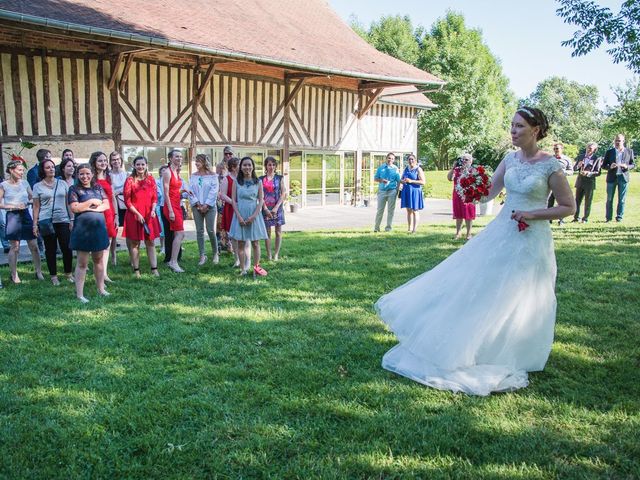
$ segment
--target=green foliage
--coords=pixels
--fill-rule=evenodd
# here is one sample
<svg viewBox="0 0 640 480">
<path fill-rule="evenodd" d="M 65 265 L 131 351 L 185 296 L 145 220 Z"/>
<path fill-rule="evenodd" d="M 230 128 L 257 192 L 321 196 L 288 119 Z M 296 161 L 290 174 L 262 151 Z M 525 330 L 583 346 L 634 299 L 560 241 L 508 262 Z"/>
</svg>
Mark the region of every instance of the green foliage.
<svg viewBox="0 0 640 480">
<path fill-rule="evenodd" d="M 419 117 L 420 151 L 433 159 L 438 168 L 447 168 L 451 160 L 465 151 L 472 151 L 481 145 L 485 151 L 492 147 L 500 147 L 493 155 L 498 155 L 508 133 L 507 128 L 516 103 L 499 61 L 484 43 L 480 30 L 467 29 L 462 14 L 448 12 L 446 17 L 437 21 L 428 32 L 424 32 L 420 42 L 422 46 L 419 66 L 448 82 L 442 91 L 430 94 L 431 98 L 439 107 L 423 114 Z"/>
<path fill-rule="evenodd" d="M 624 87 L 619 87 L 615 89 L 618 105 L 609 109 L 605 122 L 604 129 L 605 138 L 609 139 L 613 139 L 617 133 L 621 133 L 625 135 L 628 144 L 631 145 L 635 139 L 640 140 L 640 78 L 635 78 L 632 80 L 628 81 Z"/>
<path fill-rule="evenodd" d="M 411 20 L 408 16 L 397 16 L 384 16 L 378 21 L 371 24 L 368 34 L 366 38 L 376 49 L 410 64 L 414 65 L 418 62 L 420 51 L 414 32 Z"/>
<path fill-rule="evenodd" d="M 582 56 L 598 48 L 603 44 L 607 44 L 611 47 L 607 51 L 612 57 L 615 63 L 626 63 L 629 69 L 640 74 L 640 0 L 627 0 L 622 2 L 620 10 L 616 15 L 608 7 L 602 7 L 590 0 L 556 0 L 562 5 L 556 12 L 565 22 L 579 27 L 571 39 L 564 41 L 561 45 L 573 48 L 572 56 Z"/>
<path fill-rule="evenodd" d="M 582 147 L 590 141 L 597 141 L 601 134 L 602 115 L 598 107 L 598 90 L 596 86 L 581 84 L 575 81 L 571 81 L 563 77 L 551 77 L 542 81 L 537 85 L 536 89 L 524 103 L 539 108 L 548 116 L 550 123 L 549 142 L 560 141 L 567 144 L 576 144 Z"/>
<path fill-rule="evenodd" d="M 119 254 L 119 266 L 110 269 L 112 297 L 100 299 L 87 281 L 88 306 L 75 302 L 72 284 L 55 287 L 32 278 L 30 265 L 19 265 L 23 284 L 0 289 L 0 479 L 129 478 L 314 478 L 473 479 L 640 478 L 640 385 L 638 381 L 639 298 L 640 174 L 632 173 L 625 224 L 602 224 L 604 187 L 599 182 L 591 224 L 554 227 L 558 272 L 558 311 L 554 345 L 545 371 L 531 374 L 529 388 L 480 398 L 430 389 L 381 369 L 380 359 L 397 341 L 375 316 L 372 306 L 378 297 L 442 261 L 455 250 L 453 221 L 424 225 L 411 239 L 403 232 L 375 235 L 360 230 L 286 233 L 280 262 L 265 264 L 270 276 L 259 280 L 238 277 L 227 254 L 218 266 L 196 267 L 197 251 L 193 241 L 186 244 L 183 266 L 188 272 L 179 276 L 163 268 L 159 279 L 144 273 L 140 281 L 133 280 L 125 251 Z M 7 280 L 7 267 L 1 267 L 0 274 Z M 479 218 L 475 230 L 487 221 Z"/>
<path fill-rule="evenodd" d="M 297 180 L 294 180 L 290 182 L 290 195 L 292 199 L 296 199 L 297 200 L 300 196 L 302 192 L 302 186 L 301 182 Z"/>
<path fill-rule="evenodd" d="M 369 43 L 370 41 L 368 33 L 366 29 L 358 19 L 356 15 L 351 14 L 349 18 L 349 24 L 352 30 L 357 34 L 363 39 Z"/>
<path fill-rule="evenodd" d="M 581 145 L 580 147 L 576 145 L 573 144 L 563 143 L 563 154 L 572 159 L 575 159 L 580 151 L 585 148 L 586 145 Z"/>
</svg>

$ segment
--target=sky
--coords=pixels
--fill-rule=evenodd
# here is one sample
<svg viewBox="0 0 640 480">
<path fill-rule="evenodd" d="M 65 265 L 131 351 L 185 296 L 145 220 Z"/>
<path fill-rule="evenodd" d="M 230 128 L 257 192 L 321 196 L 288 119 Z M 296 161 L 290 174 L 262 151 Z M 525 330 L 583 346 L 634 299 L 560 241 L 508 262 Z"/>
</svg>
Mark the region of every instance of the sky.
<svg viewBox="0 0 640 480">
<path fill-rule="evenodd" d="M 597 85 L 600 96 L 600 108 L 617 103 L 612 87 L 624 85 L 634 75 L 622 64 L 615 65 L 603 47 L 582 57 L 571 57 L 571 48 L 562 46 L 561 42 L 572 37 L 575 27 L 564 23 L 555 12 L 559 5 L 555 0 L 537 0 L 533 2 L 497 0 L 327 0 L 329 4 L 347 24 L 352 13 L 365 28 L 385 15 L 409 15 L 415 28 L 418 24 L 429 29 L 436 20 L 445 16 L 449 9 L 463 14 L 468 28 L 481 29 L 484 40 L 494 55 L 501 60 L 504 72 L 510 81 L 510 87 L 520 99 L 526 97 L 532 93 L 539 82 L 551 76 L 559 76 L 585 84 Z M 610 8 L 617 13 L 623 0 L 598 0 L 599 4 Z"/>
</svg>

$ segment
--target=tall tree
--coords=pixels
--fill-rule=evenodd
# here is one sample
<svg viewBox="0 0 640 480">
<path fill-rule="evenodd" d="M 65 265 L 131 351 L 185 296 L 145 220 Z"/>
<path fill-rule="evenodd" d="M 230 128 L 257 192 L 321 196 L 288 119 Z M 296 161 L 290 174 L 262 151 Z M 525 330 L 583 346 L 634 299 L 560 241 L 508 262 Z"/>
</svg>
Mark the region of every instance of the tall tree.
<svg viewBox="0 0 640 480">
<path fill-rule="evenodd" d="M 423 32 L 420 41 L 422 46 L 419 66 L 448 82 L 443 90 L 428 95 L 439 107 L 420 116 L 420 152 L 432 158 L 437 168 L 446 168 L 454 157 L 466 150 L 472 151 L 477 148 L 485 153 L 490 152 L 497 156 L 496 148 L 501 149 L 505 146 L 507 127 L 516 103 L 514 95 L 508 88 L 508 80 L 503 74 L 500 62 L 483 42 L 481 31 L 473 29 L 468 29 L 461 14 L 448 12 L 445 17 L 436 21 L 429 32 Z"/>
<path fill-rule="evenodd" d="M 612 56 L 615 63 L 626 63 L 629 69 L 640 74 L 640 0 L 627 0 L 622 3 L 619 13 L 615 14 L 608 7 L 602 7 L 590 0 L 557 0 L 562 6 L 555 11 L 565 22 L 579 27 L 571 39 L 562 42 L 562 46 L 569 46 L 573 48 L 572 56 L 583 56 L 605 43 L 611 47 L 606 51 Z"/>
<path fill-rule="evenodd" d="M 616 134 L 621 133 L 625 135 L 628 144 L 631 145 L 634 140 L 640 140 L 640 78 L 636 78 L 627 82 L 625 86 L 616 88 L 614 91 L 619 104 L 609 109 L 605 122 L 604 129 L 605 138 L 609 140 L 613 138 Z"/>
<path fill-rule="evenodd" d="M 378 21 L 372 23 L 366 37 L 362 37 L 369 41 L 376 49 L 412 65 L 416 65 L 418 61 L 420 48 L 414 33 L 414 29 L 409 16 L 384 16 Z"/>
<path fill-rule="evenodd" d="M 528 104 L 542 109 L 548 116 L 551 126 L 549 137 L 550 141 L 557 140 L 580 147 L 588 142 L 599 139 L 601 134 L 602 115 L 597 105 L 598 101 L 598 90 L 596 86 L 581 84 L 575 81 L 570 81 L 563 77 L 551 77 L 539 83 L 526 102 Z"/>
</svg>

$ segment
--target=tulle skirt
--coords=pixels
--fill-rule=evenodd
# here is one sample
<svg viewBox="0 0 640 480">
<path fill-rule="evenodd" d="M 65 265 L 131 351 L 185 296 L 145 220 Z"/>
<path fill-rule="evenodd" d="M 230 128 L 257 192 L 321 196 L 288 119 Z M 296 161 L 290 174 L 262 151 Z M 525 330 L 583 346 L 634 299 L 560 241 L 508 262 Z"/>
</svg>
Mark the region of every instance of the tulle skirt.
<svg viewBox="0 0 640 480">
<path fill-rule="evenodd" d="M 437 266 L 380 298 L 375 306 L 378 315 L 396 335 L 400 343 L 385 354 L 382 363 L 384 368 L 431 387 L 478 395 L 487 395 L 492 392 L 514 390 L 528 385 L 527 372 L 542 370 L 549 355 L 553 339 L 556 310 L 555 284 L 556 266 L 552 239 L 548 221 L 531 221 L 529 229 L 519 232 L 515 221 L 511 220 L 507 210 L 503 209 L 499 216 L 480 233 Z"/>
</svg>

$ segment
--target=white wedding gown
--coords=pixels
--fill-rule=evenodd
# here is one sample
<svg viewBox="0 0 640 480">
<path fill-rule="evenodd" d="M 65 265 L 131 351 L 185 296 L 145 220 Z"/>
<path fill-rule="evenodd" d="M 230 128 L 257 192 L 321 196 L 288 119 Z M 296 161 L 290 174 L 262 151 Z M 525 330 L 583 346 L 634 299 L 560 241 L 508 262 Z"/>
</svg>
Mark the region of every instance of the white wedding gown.
<svg viewBox="0 0 640 480">
<path fill-rule="evenodd" d="M 528 385 L 528 371 L 539 371 L 543 369 L 549 355 L 553 339 L 556 310 L 555 284 L 556 264 L 549 220 L 528 221 L 530 227 L 520 233 L 516 222 L 510 218 L 512 210 L 545 209 L 549 192 L 548 176 L 562 168 L 554 157 L 534 164 L 521 162 L 513 152 L 505 157 L 504 182 L 507 192 L 505 205 L 495 219 L 461 248 L 435 267 L 380 298 L 374 305 L 378 315 L 398 337 L 400 343 L 385 354 L 382 362 L 383 368 L 434 388 L 484 396 L 496 391 L 511 391 Z"/>
</svg>

